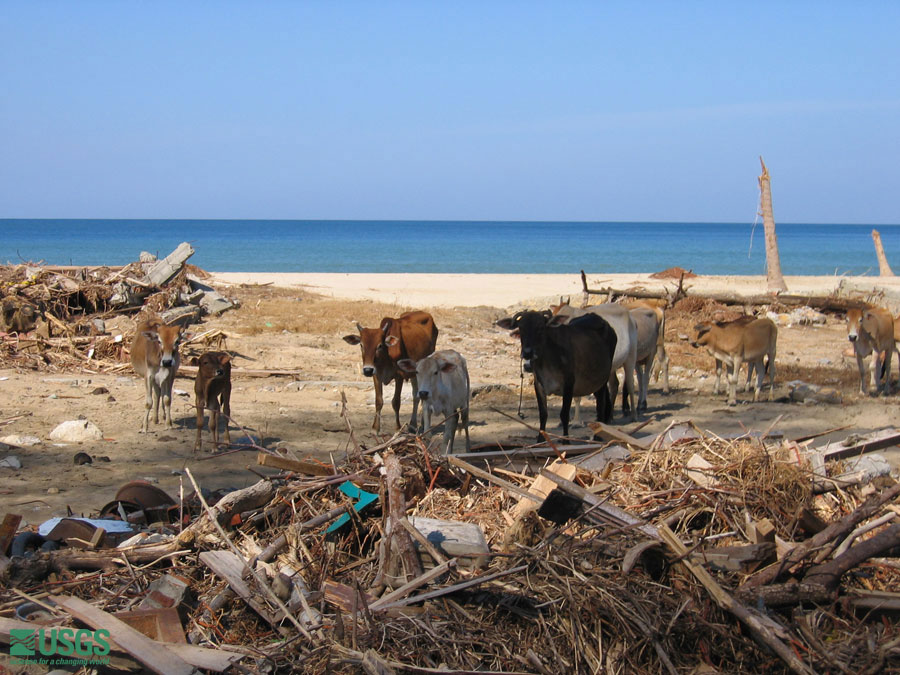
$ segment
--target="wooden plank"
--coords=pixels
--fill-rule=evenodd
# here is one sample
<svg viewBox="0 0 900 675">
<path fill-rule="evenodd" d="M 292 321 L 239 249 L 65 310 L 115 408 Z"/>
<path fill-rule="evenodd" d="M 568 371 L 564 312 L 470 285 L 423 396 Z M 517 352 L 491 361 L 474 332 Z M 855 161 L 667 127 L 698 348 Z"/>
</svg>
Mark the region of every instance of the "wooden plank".
<svg viewBox="0 0 900 675">
<path fill-rule="evenodd" d="M 22 520 L 22 516 L 17 514 L 6 514 L 0 527 L 0 556 L 6 556 L 12 541 Z"/>
<path fill-rule="evenodd" d="M 257 456 L 257 465 L 264 466 L 311 475 L 322 476 L 329 476 L 334 475 L 334 471 L 333 467 L 313 462 L 308 462 L 272 455 L 268 453 L 259 452 Z"/>
<path fill-rule="evenodd" d="M 71 596 L 62 596 L 54 598 L 57 605 L 73 616 L 95 629 L 105 629 L 120 647 L 130 655 L 155 672 L 165 675 L 191 675 L 200 671 L 169 649 L 167 645 L 152 640 L 108 613 L 78 598 Z"/>
<path fill-rule="evenodd" d="M 820 453 L 825 461 L 840 459 L 863 454 L 900 444 L 900 430 L 893 428 L 886 428 L 863 436 L 853 435 L 841 441 L 831 442 L 813 449 Z"/>
<path fill-rule="evenodd" d="M 538 508 L 540 503 L 545 499 L 556 486 L 554 482 L 543 476 L 538 475 L 535 479 L 528 491 L 539 498 L 542 501 L 536 503 L 535 501 L 523 498 L 513 507 L 510 513 L 513 518 L 517 520 L 523 517 L 528 513 Z M 572 480 L 578 471 L 576 465 L 569 463 L 563 463 L 557 459 L 546 469 L 568 480 Z"/>
<path fill-rule="evenodd" d="M 645 438 L 637 438 L 617 428 L 601 422 L 589 422 L 588 426 L 596 436 L 599 436 L 605 440 L 633 446 L 645 450 L 649 448 L 653 440 L 652 435 Z"/>
<path fill-rule="evenodd" d="M 614 524 L 625 527 L 632 527 L 636 530 L 641 532 L 654 539 L 660 538 L 656 527 L 622 509 L 606 503 L 600 498 L 584 488 L 551 472 L 544 470 L 540 474 L 546 476 L 566 492 L 580 499 L 592 509 L 592 513 Z"/>
<path fill-rule="evenodd" d="M 243 578 L 244 572 L 248 569 L 245 563 L 231 551 L 218 550 L 202 552 L 199 557 L 201 561 L 228 584 L 249 606 L 274 627 L 278 627 L 284 617 L 281 612 L 274 612 L 264 603 L 257 599 L 263 593 L 256 593 L 252 591 L 249 585 Z"/>
<path fill-rule="evenodd" d="M 205 648 L 188 644 L 172 644 L 164 645 L 169 650 L 196 667 L 222 673 L 243 657 L 241 654 Z M 10 639 L 10 630 L 36 630 L 49 627 L 48 625 L 26 622 L 0 617 L 0 642 L 9 643 Z M 111 637 L 109 641 L 111 650 L 122 653 L 126 650 Z M 61 625 L 68 620 L 61 618 L 56 622 L 49 624 L 49 626 Z"/>
<path fill-rule="evenodd" d="M 456 560 L 448 560 L 426 572 L 393 591 L 385 595 L 379 599 L 369 604 L 370 611 L 376 611 L 406 596 L 414 590 L 441 576 L 456 566 Z"/>
<path fill-rule="evenodd" d="M 445 595 L 461 590 L 486 583 L 501 577 L 522 572 L 528 568 L 527 564 L 502 571 L 477 577 L 446 587 L 415 596 L 396 600 L 389 605 L 381 606 L 382 610 L 403 606 Z"/>
<path fill-rule="evenodd" d="M 455 455 L 447 455 L 446 458 L 449 463 L 470 473 L 475 476 L 496 484 L 511 492 L 525 497 L 530 500 L 538 502 L 543 501 L 538 497 L 530 493 L 522 488 L 492 474 L 486 471 L 480 469 L 464 461 Z"/>
</svg>

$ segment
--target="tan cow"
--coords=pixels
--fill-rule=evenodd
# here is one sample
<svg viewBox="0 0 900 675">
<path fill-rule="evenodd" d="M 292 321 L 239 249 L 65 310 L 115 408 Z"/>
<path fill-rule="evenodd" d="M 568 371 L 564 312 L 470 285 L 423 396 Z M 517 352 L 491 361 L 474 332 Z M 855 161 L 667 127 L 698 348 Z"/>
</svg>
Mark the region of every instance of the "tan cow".
<svg viewBox="0 0 900 675">
<path fill-rule="evenodd" d="M 848 338 L 852 344 L 856 358 L 860 377 L 860 394 L 867 394 L 865 357 L 873 353 L 871 381 L 876 395 L 880 393 L 888 394 L 890 390 L 890 380 L 891 360 L 895 345 L 893 315 L 887 310 L 876 306 L 865 309 L 849 309 L 846 316 L 848 332 Z"/>
<path fill-rule="evenodd" d="M 378 328 L 365 328 L 357 322 L 358 334 L 344 335 L 343 340 L 350 344 L 359 345 L 362 351 L 363 375 L 373 377 L 375 392 L 375 416 L 372 429 L 380 431 L 381 412 L 383 405 L 383 385 L 395 381 L 395 389 L 392 402 L 397 429 L 401 427 L 399 412 L 403 382 L 406 375 L 396 364 L 401 359 L 421 360 L 435 351 L 438 332 L 431 315 L 424 311 L 410 311 L 395 319 L 388 317 L 383 318 Z M 412 374 L 411 379 L 413 391 L 413 409 L 410 425 L 415 428 L 419 400 L 417 378 Z"/>
<path fill-rule="evenodd" d="M 771 320 L 763 318 L 744 323 L 738 322 L 723 324 L 712 322 L 704 322 L 695 326 L 691 344 L 695 347 L 705 346 L 709 352 L 716 360 L 730 367 L 728 405 L 736 405 L 736 396 L 737 382 L 742 364 L 760 361 L 767 356 L 766 368 L 757 367 L 757 380 L 754 392 L 754 401 L 758 400 L 764 377 L 767 372 L 770 379 L 770 399 L 774 391 L 775 361 L 777 337 L 777 328 Z M 718 392 L 719 373 L 717 372 L 716 392 Z"/>
<path fill-rule="evenodd" d="M 145 385 L 145 414 L 141 429 L 141 433 L 147 433 L 151 408 L 154 414 L 154 423 L 159 424 L 159 408 L 162 401 L 164 420 L 167 428 L 172 428 L 171 403 L 172 388 L 180 363 L 178 348 L 182 335 L 182 327 L 166 325 L 161 318 L 153 316 L 138 324 L 131 348 L 131 362 L 136 373 L 143 378 Z"/>
</svg>

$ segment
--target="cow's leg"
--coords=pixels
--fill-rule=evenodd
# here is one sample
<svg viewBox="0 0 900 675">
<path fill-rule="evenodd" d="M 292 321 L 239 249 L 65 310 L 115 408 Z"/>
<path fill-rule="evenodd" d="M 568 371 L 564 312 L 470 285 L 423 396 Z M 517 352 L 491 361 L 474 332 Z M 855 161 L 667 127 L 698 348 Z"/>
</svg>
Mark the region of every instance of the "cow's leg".
<svg viewBox="0 0 900 675">
<path fill-rule="evenodd" d="M 446 418 L 444 424 L 443 442 L 445 454 L 453 454 L 453 448 L 454 440 L 458 424 L 458 413 L 455 409 Z"/>
<path fill-rule="evenodd" d="M 213 397 L 209 407 L 209 422 L 212 440 L 213 453 L 218 449 L 219 445 L 218 429 L 219 417 L 219 403 L 217 397 Z"/>
<path fill-rule="evenodd" d="M 596 405 L 597 421 L 608 423 L 611 421 L 613 410 L 613 404 L 609 397 L 609 390 L 608 386 L 603 386 L 594 393 Z"/>
<path fill-rule="evenodd" d="M 423 423 L 422 430 L 422 434 L 430 434 L 432 419 L 432 409 L 429 401 L 423 401 L 422 408 L 422 419 Z"/>
<path fill-rule="evenodd" d="M 728 401 L 728 405 L 736 405 L 736 398 L 737 382 L 739 377 L 742 361 L 740 356 L 735 356 L 732 363 L 732 370 L 729 378 Z"/>
<path fill-rule="evenodd" d="M 769 400 L 774 400 L 775 365 L 775 353 L 774 350 L 767 355 L 766 372 L 769 378 L 770 389 Z"/>
<path fill-rule="evenodd" d="M 159 423 L 159 409 L 161 394 L 159 384 L 154 380 L 151 385 L 152 397 L 153 420 L 155 425 Z"/>
<path fill-rule="evenodd" d="M 466 453 L 470 452 L 469 422 L 469 408 L 467 404 L 465 408 L 460 409 L 460 419 L 465 435 L 466 441 Z"/>
<path fill-rule="evenodd" d="M 202 429 L 204 425 L 204 402 L 198 395 L 195 400 L 196 414 L 196 432 L 195 451 L 199 452 L 201 449 L 201 440 Z"/>
<path fill-rule="evenodd" d="M 858 350 L 855 351 L 860 379 L 860 387 L 859 392 L 862 396 L 867 394 L 866 371 L 864 358 Z"/>
<path fill-rule="evenodd" d="M 660 344 L 657 348 L 656 361 L 654 367 L 654 381 L 658 381 L 661 373 L 663 378 L 663 393 L 666 394 L 670 393 L 669 380 L 669 359 L 665 349 L 664 345 Z"/>
<path fill-rule="evenodd" d="M 611 370 L 608 382 L 607 390 L 611 408 L 609 419 L 611 420 L 614 414 L 614 407 L 617 399 L 619 387 L 619 383 L 617 374 L 615 370 Z"/>
<path fill-rule="evenodd" d="M 174 373 L 172 373 L 169 380 L 166 381 L 161 388 L 163 412 L 166 428 L 169 429 L 173 428 L 173 423 L 171 410 L 172 398 L 172 392 L 174 381 Z"/>
<path fill-rule="evenodd" d="M 230 406 L 230 396 L 231 388 L 230 383 L 225 386 L 221 396 L 222 402 L 222 409 L 224 413 L 224 434 L 225 442 L 229 447 L 231 444 L 229 426 L 231 413 Z"/>
<path fill-rule="evenodd" d="M 395 420 L 396 428 L 400 430 L 401 426 L 399 411 L 400 411 L 402 388 L 403 386 L 403 378 L 398 376 L 395 380 L 395 388 L 392 400 L 392 407 L 395 414 Z M 417 404 L 414 396 L 414 406 Z"/>
<path fill-rule="evenodd" d="M 648 394 L 650 379 L 650 374 L 652 369 L 655 354 L 651 353 L 640 367 L 639 374 L 639 385 L 638 412 L 645 412 L 648 408 L 647 398 Z"/>
<path fill-rule="evenodd" d="M 153 383 L 152 374 L 148 373 L 145 377 L 145 413 L 140 432 L 143 433 L 148 433 L 149 420 L 151 412 L 153 399 Z"/>
<path fill-rule="evenodd" d="M 756 383 L 754 391 L 754 402 L 758 402 L 765 376 L 765 369 L 762 360 L 760 360 L 752 363 L 756 370 L 757 377 L 756 378 Z"/>
<path fill-rule="evenodd" d="M 413 408 L 410 424 L 410 429 L 414 431 L 416 430 L 417 415 L 419 399 L 418 396 L 418 386 L 417 379 L 414 375 L 411 379 Z M 424 408 L 427 407 L 427 403 L 423 402 L 423 415 L 424 413 Z"/>
<path fill-rule="evenodd" d="M 375 377 L 373 377 L 375 393 L 375 414 L 372 427 L 376 432 L 380 432 L 380 425 L 381 413 L 383 405 L 383 385 L 376 375 Z"/>
<path fill-rule="evenodd" d="M 890 390 L 889 383 L 890 380 L 889 375 L 891 359 L 891 350 L 889 349 L 883 352 L 876 350 L 877 358 L 876 364 L 878 377 L 877 382 L 876 392 L 888 395 Z"/>
<path fill-rule="evenodd" d="M 534 386 L 539 413 L 539 428 L 542 432 L 546 429 L 546 425 L 548 416 L 547 401 L 547 396 L 543 388 L 540 383 L 539 379 L 536 375 L 534 378 Z M 543 436 L 540 432 L 538 435 L 538 442 L 544 440 Z"/>
<path fill-rule="evenodd" d="M 634 373 L 636 364 L 634 360 L 630 359 L 626 361 L 623 374 L 624 380 L 624 387 L 631 404 L 631 421 L 637 421 L 637 407 L 635 402 L 634 387 Z"/>
<path fill-rule="evenodd" d="M 574 381 L 564 383 L 562 398 L 562 404 L 560 416 L 564 437 L 568 437 L 569 431 L 569 417 L 573 395 Z M 564 442 L 568 442 L 567 438 Z"/>
<path fill-rule="evenodd" d="M 715 369 L 716 377 L 714 387 L 714 395 L 718 395 L 720 391 L 720 382 L 723 364 L 722 360 L 716 358 L 716 365 Z M 726 379 L 728 375 L 728 371 L 726 371 Z"/>
</svg>

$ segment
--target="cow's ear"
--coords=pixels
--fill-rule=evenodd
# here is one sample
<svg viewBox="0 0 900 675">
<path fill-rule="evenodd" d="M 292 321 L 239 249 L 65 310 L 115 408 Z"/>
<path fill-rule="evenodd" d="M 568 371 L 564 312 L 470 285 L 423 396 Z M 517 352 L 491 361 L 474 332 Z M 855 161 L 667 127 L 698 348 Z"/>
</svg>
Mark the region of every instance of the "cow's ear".
<svg viewBox="0 0 900 675">
<path fill-rule="evenodd" d="M 405 373 L 411 374 L 415 374 L 416 370 L 416 364 L 413 360 L 409 359 L 401 359 L 397 361 L 397 367 Z"/>
<path fill-rule="evenodd" d="M 440 368 L 441 372 L 448 373 L 453 372 L 457 367 L 456 363 L 450 362 L 444 362 Z"/>
<path fill-rule="evenodd" d="M 501 328 L 508 330 L 513 330 L 515 327 L 515 320 L 511 317 L 506 317 L 496 321 L 495 325 Z"/>
<path fill-rule="evenodd" d="M 389 347 L 393 347 L 399 344 L 399 339 L 393 335 L 389 335 L 384 339 L 384 343 Z"/>
<path fill-rule="evenodd" d="M 231 361 L 231 356 L 227 354 L 223 353 L 219 355 L 219 363 L 223 366 L 229 364 Z"/>
<path fill-rule="evenodd" d="M 358 335 L 351 334 L 343 337 L 342 339 L 346 342 L 352 345 L 358 345 L 361 341 Z"/>
<path fill-rule="evenodd" d="M 547 327 L 558 327 L 567 324 L 567 318 L 563 316 L 559 315 L 555 315 L 550 317 L 547 323 Z"/>
</svg>

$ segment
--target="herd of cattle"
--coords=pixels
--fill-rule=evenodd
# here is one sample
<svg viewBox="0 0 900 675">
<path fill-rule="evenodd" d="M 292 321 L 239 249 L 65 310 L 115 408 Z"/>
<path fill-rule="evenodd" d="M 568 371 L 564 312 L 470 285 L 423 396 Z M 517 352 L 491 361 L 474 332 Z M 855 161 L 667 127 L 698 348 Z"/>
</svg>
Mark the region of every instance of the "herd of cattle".
<svg viewBox="0 0 900 675">
<path fill-rule="evenodd" d="M 541 431 L 546 430 L 548 394 L 562 396 L 561 422 L 564 436 L 568 436 L 572 399 L 594 394 L 598 421 L 610 422 L 619 387 L 618 371 L 623 371 L 622 412 L 633 420 L 647 408 L 647 392 L 651 375 L 662 377 L 664 393 L 669 392 L 664 302 L 649 300 L 575 308 L 563 301 L 543 311 L 521 311 L 495 322 L 520 340 L 523 370 L 533 374 Z M 379 432 L 384 385 L 395 382 L 392 404 L 397 429 L 401 427 L 400 410 L 403 382 L 411 381 L 413 406 L 410 427 L 416 429 L 418 406 L 422 403 L 423 433 L 430 433 L 433 419 L 444 420 L 443 451 L 452 454 L 457 427 L 463 426 L 467 452 L 470 446 L 468 424 L 470 381 L 465 358 L 454 349 L 436 350 L 438 330 L 431 315 L 424 311 L 410 311 L 395 318 L 383 318 L 378 328 L 365 328 L 357 322 L 357 333 L 342 337 L 347 343 L 361 346 L 363 375 L 373 378 L 375 393 L 374 429 Z M 726 374 L 729 405 L 735 405 L 741 366 L 747 364 L 746 390 L 755 372 L 754 401 L 758 400 L 765 378 L 769 378 L 770 398 L 774 389 L 777 328 L 771 319 L 745 316 L 730 322 L 705 322 L 695 325 L 690 345 L 707 349 L 716 362 L 715 394 L 719 393 L 723 368 Z M 167 325 L 155 317 L 139 323 L 130 351 L 133 369 L 145 381 L 145 411 L 140 431 L 147 432 L 151 409 L 158 424 L 160 403 L 166 427 L 172 428 L 171 404 L 172 386 L 180 364 L 181 326 Z M 847 311 L 848 336 L 858 363 L 861 393 L 868 393 L 866 358 L 872 355 L 871 384 L 876 394 L 889 394 L 892 352 L 897 351 L 900 360 L 900 319 L 881 307 Z M 224 417 L 224 441 L 229 444 L 228 420 L 230 415 L 231 357 L 222 351 L 209 351 L 191 361 L 199 367 L 194 386 L 197 424 L 195 451 L 200 449 L 205 410 L 209 411 L 213 447 L 219 446 L 218 419 Z M 637 376 L 637 402 L 633 377 Z"/>
</svg>

